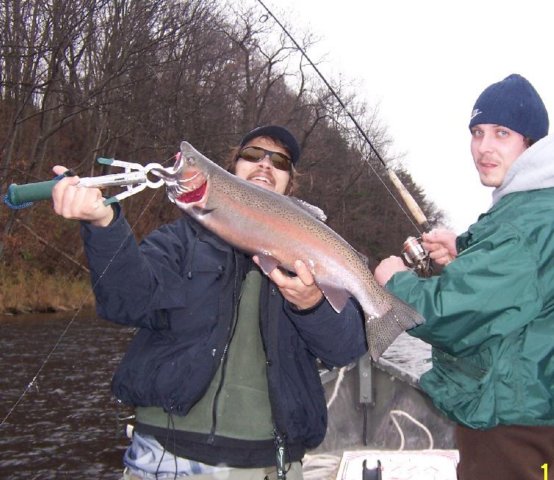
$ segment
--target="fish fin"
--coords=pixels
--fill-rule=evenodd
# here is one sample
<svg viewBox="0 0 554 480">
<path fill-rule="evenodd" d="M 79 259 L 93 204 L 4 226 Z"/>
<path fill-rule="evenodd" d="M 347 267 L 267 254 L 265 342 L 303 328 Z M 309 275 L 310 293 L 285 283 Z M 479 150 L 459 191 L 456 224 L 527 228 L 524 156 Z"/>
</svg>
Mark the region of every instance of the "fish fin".
<svg viewBox="0 0 554 480">
<path fill-rule="evenodd" d="M 369 267 L 369 258 L 364 254 L 359 251 L 355 250 L 354 250 L 359 257 L 365 265 Z"/>
<path fill-rule="evenodd" d="M 194 206 L 192 209 L 193 213 L 198 216 L 201 217 L 211 213 L 214 209 L 208 209 L 202 208 L 198 206 Z"/>
<path fill-rule="evenodd" d="M 343 310 L 350 296 L 346 290 L 337 288 L 335 286 L 327 284 L 318 284 L 325 297 L 336 312 L 339 313 Z"/>
<path fill-rule="evenodd" d="M 391 303 L 391 308 L 378 317 L 366 315 L 366 335 L 369 353 L 372 359 L 376 361 L 401 333 L 425 322 L 424 318 L 410 306 L 398 298 L 394 297 Z"/>
<path fill-rule="evenodd" d="M 261 253 L 257 255 L 259 260 L 259 265 L 263 272 L 267 275 L 280 265 L 276 258 L 266 253 Z"/>
<path fill-rule="evenodd" d="M 309 213 L 314 217 L 324 223 L 328 220 L 326 215 L 322 209 L 296 197 L 288 197 L 293 203 L 302 208 Z"/>
</svg>

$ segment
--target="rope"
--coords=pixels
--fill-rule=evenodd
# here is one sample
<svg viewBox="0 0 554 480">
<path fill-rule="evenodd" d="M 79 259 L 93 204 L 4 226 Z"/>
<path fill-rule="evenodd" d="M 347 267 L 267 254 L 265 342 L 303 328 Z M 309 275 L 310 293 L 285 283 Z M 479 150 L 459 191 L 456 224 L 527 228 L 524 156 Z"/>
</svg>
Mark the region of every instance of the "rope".
<svg viewBox="0 0 554 480">
<path fill-rule="evenodd" d="M 33 205 L 33 202 L 26 202 L 19 205 L 16 205 L 12 203 L 9 199 L 9 198 L 8 194 L 5 194 L 3 198 L 3 203 L 13 210 L 18 210 L 22 209 L 27 208 Z"/>
<path fill-rule="evenodd" d="M 346 367 L 343 367 L 339 369 L 338 374 L 332 394 L 328 402 L 327 403 L 327 409 L 329 409 L 332 404 L 338 396 L 338 392 L 344 378 Z"/>
<path fill-rule="evenodd" d="M 429 439 L 429 445 L 428 449 L 430 450 L 434 449 L 434 440 L 432 435 L 429 429 L 423 424 L 406 412 L 401 410 L 390 410 L 389 414 L 392 420 L 400 435 L 401 439 L 401 443 L 398 449 L 400 451 L 404 449 L 405 441 L 403 432 L 395 416 L 404 416 L 410 420 L 416 425 L 422 429 Z"/>
</svg>

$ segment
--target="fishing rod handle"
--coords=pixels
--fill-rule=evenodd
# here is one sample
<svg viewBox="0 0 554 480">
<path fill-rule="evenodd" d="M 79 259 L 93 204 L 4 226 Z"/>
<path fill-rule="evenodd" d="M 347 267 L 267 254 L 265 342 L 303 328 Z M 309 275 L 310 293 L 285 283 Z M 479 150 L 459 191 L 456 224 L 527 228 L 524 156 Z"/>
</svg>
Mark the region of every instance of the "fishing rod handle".
<svg viewBox="0 0 554 480">
<path fill-rule="evenodd" d="M 51 198 L 54 186 L 58 183 L 61 177 L 46 181 L 19 185 L 15 184 L 11 184 L 8 188 L 7 194 L 7 198 L 10 203 L 15 206 L 20 206 L 26 203 L 35 201 L 44 200 Z"/>
<path fill-rule="evenodd" d="M 419 225 L 423 227 L 426 230 L 430 227 L 427 219 L 424 213 L 413 197 L 407 189 L 393 170 L 389 169 L 387 170 L 389 178 L 403 199 L 405 204 Z"/>
</svg>

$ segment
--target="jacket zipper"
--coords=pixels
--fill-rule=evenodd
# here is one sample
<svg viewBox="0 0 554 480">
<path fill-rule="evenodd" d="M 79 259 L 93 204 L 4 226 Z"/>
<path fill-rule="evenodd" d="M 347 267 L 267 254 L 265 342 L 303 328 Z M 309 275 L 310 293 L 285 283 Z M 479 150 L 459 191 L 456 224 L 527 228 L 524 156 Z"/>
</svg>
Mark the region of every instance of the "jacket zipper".
<svg viewBox="0 0 554 480">
<path fill-rule="evenodd" d="M 279 413 L 278 409 L 274 406 L 271 396 L 271 390 L 269 381 L 271 374 L 268 368 L 272 365 L 272 360 L 267 358 L 268 356 L 267 346 L 265 340 L 264 335 L 261 335 L 264 348 L 266 355 L 266 367 L 268 382 L 268 388 L 270 391 L 270 402 L 273 420 L 274 431 L 273 431 L 276 459 L 276 466 L 277 480 L 286 480 L 286 461 L 287 451 L 285 437 L 286 439 L 286 434 L 281 434 L 276 424 L 280 423 L 276 417 L 276 413 Z M 268 295 L 266 308 L 269 309 L 272 304 L 271 297 L 277 295 L 277 288 L 268 281 L 267 288 L 268 288 L 267 297 Z M 272 326 L 268 324 L 267 327 L 267 333 L 268 337 L 272 337 Z M 263 329 L 263 319 L 261 319 L 260 328 Z M 274 338 L 277 339 L 278 335 L 273 330 Z M 260 307 L 260 312 L 263 317 L 263 309 Z M 266 319 L 268 315 L 268 311 L 266 310 L 266 315 Z M 276 351 L 279 350 L 277 346 Z"/>
<path fill-rule="evenodd" d="M 237 294 L 238 290 L 238 279 L 239 275 L 237 272 L 234 279 L 233 302 L 233 318 L 229 330 L 229 334 L 221 358 L 222 365 L 221 370 L 221 376 L 216 394 L 215 393 L 212 409 L 212 425 L 208 439 L 208 444 L 213 444 L 215 441 L 215 434 L 217 426 L 217 409 L 219 397 L 225 381 L 225 374 L 228 357 L 227 355 L 229 347 L 235 332 L 238 321 L 238 306 L 240 299 L 240 295 Z M 235 267 L 235 271 L 238 272 L 239 264 L 236 252 L 234 255 Z"/>
</svg>

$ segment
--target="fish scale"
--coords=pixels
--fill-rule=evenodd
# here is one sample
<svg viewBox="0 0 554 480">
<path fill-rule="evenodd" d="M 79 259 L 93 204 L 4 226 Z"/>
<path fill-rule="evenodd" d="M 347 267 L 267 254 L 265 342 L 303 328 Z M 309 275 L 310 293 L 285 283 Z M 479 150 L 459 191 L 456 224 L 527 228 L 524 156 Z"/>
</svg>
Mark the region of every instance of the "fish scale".
<svg viewBox="0 0 554 480">
<path fill-rule="evenodd" d="M 169 199 L 182 210 L 228 243 L 250 255 L 258 255 L 262 269 L 267 273 L 278 266 L 293 272 L 295 260 L 302 260 L 310 269 L 316 283 L 334 309 L 339 313 L 350 297 L 355 298 L 362 308 L 365 318 L 365 329 L 369 353 L 373 360 L 377 359 L 402 332 L 423 323 L 424 319 L 411 307 L 387 291 L 376 282 L 367 264 L 350 244 L 313 214 L 301 201 L 257 186 L 228 172 L 198 152 L 188 142 L 182 142 L 180 158 L 172 169 L 160 170 L 157 174 L 165 180 Z"/>
</svg>

